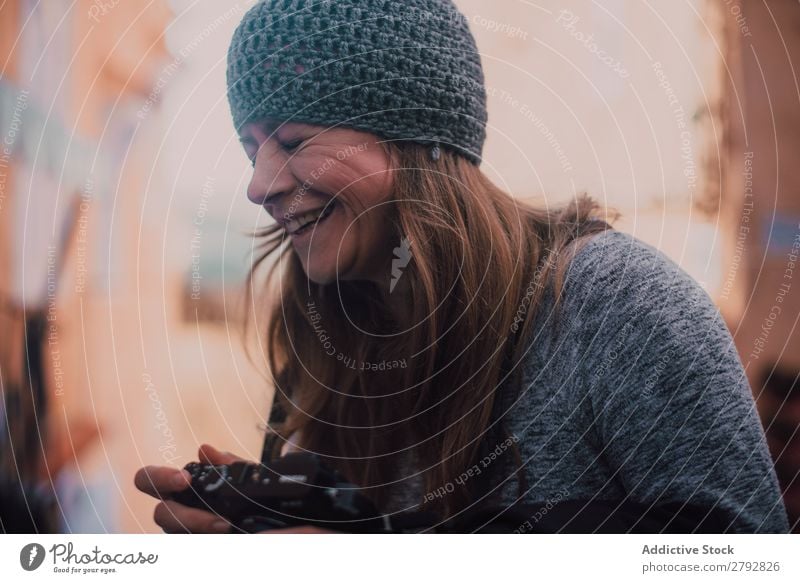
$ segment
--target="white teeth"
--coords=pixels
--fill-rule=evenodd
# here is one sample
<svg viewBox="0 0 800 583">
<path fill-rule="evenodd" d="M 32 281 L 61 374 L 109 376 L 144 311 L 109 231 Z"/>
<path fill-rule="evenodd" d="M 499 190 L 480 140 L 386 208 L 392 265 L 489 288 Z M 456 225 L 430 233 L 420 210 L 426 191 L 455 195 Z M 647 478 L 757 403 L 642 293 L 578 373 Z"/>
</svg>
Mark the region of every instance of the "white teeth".
<svg viewBox="0 0 800 583">
<path fill-rule="evenodd" d="M 293 234 L 309 224 L 326 217 L 331 213 L 334 205 L 330 204 L 323 209 L 318 209 L 304 213 L 288 221 L 285 225 L 285 229 L 289 234 Z"/>
</svg>

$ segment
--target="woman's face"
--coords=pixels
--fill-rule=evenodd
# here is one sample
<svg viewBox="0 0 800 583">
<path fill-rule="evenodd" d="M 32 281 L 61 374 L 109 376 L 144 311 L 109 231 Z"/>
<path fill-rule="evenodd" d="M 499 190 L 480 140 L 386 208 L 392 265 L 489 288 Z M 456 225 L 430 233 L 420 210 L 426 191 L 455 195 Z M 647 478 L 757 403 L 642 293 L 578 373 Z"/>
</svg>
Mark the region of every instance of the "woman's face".
<svg viewBox="0 0 800 583">
<path fill-rule="evenodd" d="M 249 158 L 253 161 L 254 171 L 246 193 L 251 201 L 262 206 L 284 229 L 301 261 L 307 276 L 316 283 L 323 284 L 339 279 L 368 279 L 378 282 L 389 281 L 392 250 L 392 236 L 389 219 L 392 210 L 390 160 L 386 151 L 375 135 L 346 128 L 332 128 L 302 123 L 280 123 L 267 120 L 244 125 L 241 141 Z"/>
</svg>

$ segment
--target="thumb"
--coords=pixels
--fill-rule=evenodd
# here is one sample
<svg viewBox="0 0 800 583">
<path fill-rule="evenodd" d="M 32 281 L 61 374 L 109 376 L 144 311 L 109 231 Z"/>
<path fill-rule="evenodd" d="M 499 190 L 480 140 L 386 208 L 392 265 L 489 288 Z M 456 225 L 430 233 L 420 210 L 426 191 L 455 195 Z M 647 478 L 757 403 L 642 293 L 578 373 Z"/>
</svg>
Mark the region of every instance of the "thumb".
<svg viewBox="0 0 800 583">
<path fill-rule="evenodd" d="M 208 444 L 202 444 L 198 451 L 200 462 L 216 465 L 229 464 L 239 461 L 246 461 L 245 459 L 228 452 L 221 451 Z"/>
</svg>

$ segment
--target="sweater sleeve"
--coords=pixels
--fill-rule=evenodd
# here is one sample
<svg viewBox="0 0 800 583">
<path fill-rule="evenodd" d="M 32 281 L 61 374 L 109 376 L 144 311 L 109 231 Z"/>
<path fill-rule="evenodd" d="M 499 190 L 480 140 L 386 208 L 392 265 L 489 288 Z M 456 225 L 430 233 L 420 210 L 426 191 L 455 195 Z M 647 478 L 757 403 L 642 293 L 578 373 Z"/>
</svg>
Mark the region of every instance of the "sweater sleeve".
<svg viewBox="0 0 800 583">
<path fill-rule="evenodd" d="M 563 299 L 572 315 L 568 333 L 576 337 L 584 400 L 594 424 L 592 431 L 600 453 L 632 501 L 644 503 L 688 503 L 721 511 L 729 525 L 726 532 L 788 532 L 789 526 L 778 483 L 749 385 L 732 339 L 711 299 L 694 280 L 657 250 L 625 234 L 610 231 L 595 237 L 579 251 L 569 267 Z"/>
</svg>

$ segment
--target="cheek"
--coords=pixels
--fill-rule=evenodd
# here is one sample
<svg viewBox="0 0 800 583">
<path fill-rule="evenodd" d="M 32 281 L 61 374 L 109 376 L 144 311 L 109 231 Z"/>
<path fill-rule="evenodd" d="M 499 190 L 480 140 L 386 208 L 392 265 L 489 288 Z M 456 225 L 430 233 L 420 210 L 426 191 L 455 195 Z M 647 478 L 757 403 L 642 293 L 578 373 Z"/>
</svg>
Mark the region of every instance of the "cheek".
<svg viewBox="0 0 800 583">
<path fill-rule="evenodd" d="M 344 238 L 342 247 L 345 253 L 356 261 L 361 267 L 370 269 L 376 265 L 381 265 L 386 258 L 391 256 L 391 250 L 394 245 L 395 237 L 395 230 L 392 219 L 393 208 L 391 204 L 378 204 L 362 212 L 356 221 L 349 223 L 350 227 L 348 233 Z"/>
<path fill-rule="evenodd" d="M 359 222 L 363 221 L 366 228 L 371 229 L 380 224 L 391 211 L 392 188 L 391 175 L 386 170 L 376 173 L 372 170 L 368 170 L 357 168 L 350 168 L 344 173 L 352 177 L 345 189 L 341 191 L 340 198 L 342 203 L 351 210 L 353 214 L 359 216 Z"/>
<path fill-rule="evenodd" d="M 296 162 L 292 170 L 298 180 L 312 190 L 324 193 L 332 196 L 337 195 L 344 204 L 357 211 L 367 210 L 391 198 L 392 181 L 387 157 L 383 152 L 369 151 L 357 154 L 343 160 L 336 158 L 342 156 L 342 150 L 334 153 L 316 153 Z"/>
</svg>

